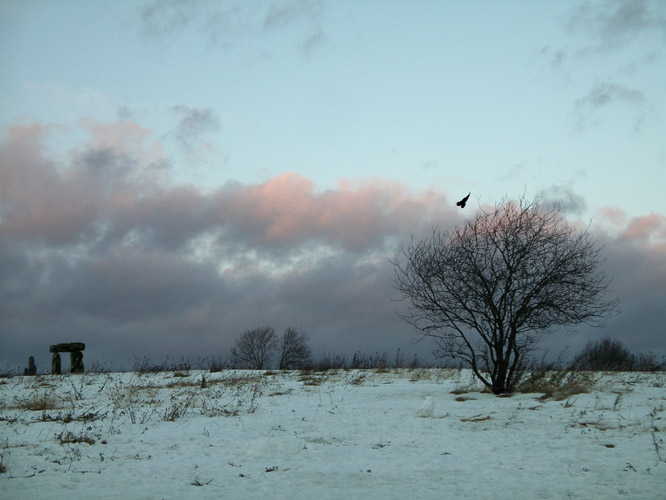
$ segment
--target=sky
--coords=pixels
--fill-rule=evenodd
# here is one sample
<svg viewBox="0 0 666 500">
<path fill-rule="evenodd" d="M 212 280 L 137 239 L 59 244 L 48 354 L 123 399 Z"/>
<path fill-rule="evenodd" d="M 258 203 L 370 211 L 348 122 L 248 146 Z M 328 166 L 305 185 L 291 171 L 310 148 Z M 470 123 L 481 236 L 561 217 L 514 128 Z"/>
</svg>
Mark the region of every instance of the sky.
<svg viewBox="0 0 666 500">
<path fill-rule="evenodd" d="M 49 364 L 48 344 L 85 341 L 84 362 L 126 363 L 133 358 L 225 357 L 240 332 L 257 326 L 296 327 L 309 332 L 314 356 L 360 352 L 429 356 L 432 347 L 395 313 L 406 305 L 396 300 L 391 262 L 402 242 L 437 229 L 452 229 L 504 198 L 535 197 L 560 204 L 569 222 L 588 229 L 604 246 L 605 270 L 622 305 L 604 328 L 574 327 L 544 336 L 543 350 L 575 354 L 588 341 L 611 335 L 635 351 L 666 354 L 666 6 L 662 1 L 280 1 L 149 0 L 133 2 L 0 0 L 0 362 L 14 366 L 34 355 L 39 366 Z M 470 202 L 462 211 L 454 203 L 470 191 Z"/>
</svg>

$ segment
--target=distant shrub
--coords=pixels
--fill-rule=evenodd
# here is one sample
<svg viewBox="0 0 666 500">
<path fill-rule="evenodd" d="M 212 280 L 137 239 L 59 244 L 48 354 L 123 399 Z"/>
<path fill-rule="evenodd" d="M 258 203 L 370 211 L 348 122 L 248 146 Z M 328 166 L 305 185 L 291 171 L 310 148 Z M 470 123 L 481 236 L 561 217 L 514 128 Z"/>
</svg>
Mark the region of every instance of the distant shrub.
<svg viewBox="0 0 666 500">
<path fill-rule="evenodd" d="M 172 371 L 188 371 L 191 369 L 191 365 L 190 361 L 183 358 L 179 360 L 174 360 L 167 356 L 165 360 L 160 364 L 153 364 L 148 357 L 145 357 L 141 360 L 135 357 L 132 372 L 141 374 L 144 373 L 154 373 Z"/>
<path fill-rule="evenodd" d="M 16 375 L 19 372 L 15 369 L 13 369 L 6 363 L 1 366 L 0 367 L 0 379 L 5 378 L 10 378 Z"/>
<path fill-rule="evenodd" d="M 207 367 L 211 373 L 220 372 L 224 370 L 229 368 L 229 364 L 228 361 L 217 358 L 213 358 L 207 363 Z"/>
<path fill-rule="evenodd" d="M 399 351 L 394 358 L 390 360 L 386 353 L 382 353 L 376 352 L 371 355 L 358 351 L 350 358 L 342 354 L 332 354 L 328 353 L 313 362 L 309 365 L 302 368 L 304 370 L 318 371 L 359 369 L 370 370 L 375 370 L 381 372 L 385 372 L 391 369 L 407 368 L 412 370 L 420 368 L 434 368 L 435 366 L 431 363 L 423 363 L 415 353 L 410 361 L 402 358 Z"/>
<path fill-rule="evenodd" d="M 574 359 L 570 366 L 570 369 L 577 370 L 600 371 L 653 371 L 664 369 L 664 363 L 659 363 L 655 358 L 653 354 L 640 354 L 636 355 L 630 352 L 619 340 L 606 337 L 595 342 L 589 341 L 584 348 Z"/>
<path fill-rule="evenodd" d="M 343 369 L 347 369 L 348 365 L 348 361 L 345 355 L 335 355 L 327 354 L 318 360 L 313 362 L 312 366 L 305 368 L 314 371 L 323 371 Z"/>
<path fill-rule="evenodd" d="M 349 368 L 352 369 L 386 369 L 390 366 L 385 353 L 380 354 L 377 352 L 372 355 L 367 355 L 363 353 L 357 352 L 353 355 Z"/>
</svg>

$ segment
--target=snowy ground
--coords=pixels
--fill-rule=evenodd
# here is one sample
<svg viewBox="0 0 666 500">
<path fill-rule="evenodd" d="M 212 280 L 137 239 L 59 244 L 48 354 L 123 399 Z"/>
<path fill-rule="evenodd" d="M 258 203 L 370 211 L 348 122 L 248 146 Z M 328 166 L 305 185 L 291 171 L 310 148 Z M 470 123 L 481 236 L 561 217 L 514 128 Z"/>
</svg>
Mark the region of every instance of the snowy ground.
<svg viewBox="0 0 666 500">
<path fill-rule="evenodd" d="M 79 498 L 122 499 L 252 498 L 271 499 L 449 499 L 666 499 L 666 373 L 592 374 L 588 393 L 542 399 L 540 394 L 520 394 L 503 398 L 480 392 L 467 370 L 404 370 L 379 373 L 375 371 L 342 371 L 322 373 L 202 372 L 143 374 L 96 374 L 8 378 L 0 380 L 0 499 L 64 499 Z"/>
</svg>

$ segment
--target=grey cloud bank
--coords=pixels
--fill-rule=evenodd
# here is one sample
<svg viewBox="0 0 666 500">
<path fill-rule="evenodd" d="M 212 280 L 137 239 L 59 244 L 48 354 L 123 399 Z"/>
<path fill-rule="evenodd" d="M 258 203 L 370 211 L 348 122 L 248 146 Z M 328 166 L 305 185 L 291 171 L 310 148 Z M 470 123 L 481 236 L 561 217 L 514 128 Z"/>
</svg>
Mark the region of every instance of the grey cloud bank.
<svg viewBox="0 0 666 500">
<path fill-rule="evenodd" d="M 21 365 L 33 354 L 41 368 L 48 364 L 48 345 L 59 342 L 78 341 L 86 342 L 86 362 L 113 362 L 126 365 L 133 356 L 153 359 L 225 356 L 242 329 L 268 324 L 280 329 L 293 325 L 310 332 L 314 354 L 366 352 L 418 353 L 427 359 L 432 345 L 412 342 L 416 333 L 396 315 L 390 261 L 402 240 L 429 232 L 435 226 L 445 229 L 461 223 L 474 212 L 462 212 L 454 207 L 455 198 L 438 191 L 413 192 L 400 184 L 381 179 L 341 182 L 337 188 L 319 192 L 311 180 L 289 171 L 255 185 L 230 182 L 206 194 L 194 186 L 171 184 L 168 179 L 168 161 L 147 130 L 132 121 L 85 124 L 90 137 L 65 158 L 54 158 L 47 145 L 51 127 L 36 123 L 18 125 L 5 132 L 0 154 L 0 364 Z M 666 266 L 666 219 L 657 213 L 627 221 L 616 214 L 594 229 L 606 244 L 607 270 L 622 301 L 622 313 L 610 320 L 604 330 L 581 329 L 558 332 L 544 338 L 543 347 L 556 351 L 569 345 L 574 352 L 588 340 L 606 334 L 620 339 L 633 349 L 665 354 Z M 586 201 L 568 189 L 555 187 L 544 191 L 567 202 L 574 213 Z"/>
</svg>

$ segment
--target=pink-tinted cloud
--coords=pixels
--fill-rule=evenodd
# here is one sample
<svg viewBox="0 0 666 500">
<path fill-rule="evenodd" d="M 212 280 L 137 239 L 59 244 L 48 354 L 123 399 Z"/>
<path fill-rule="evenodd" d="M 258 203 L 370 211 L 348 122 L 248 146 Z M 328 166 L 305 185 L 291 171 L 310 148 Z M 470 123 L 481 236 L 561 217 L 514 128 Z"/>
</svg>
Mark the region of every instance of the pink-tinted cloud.
<svg viewBox="0 0 666 500">
<path fill-rule="evenodd" d="M 77 182 L 70 178 L 70 171 L 66 169 L 61 171 L 47 156 L 43 142 L 48 132 L 48 128 L 35 123 L 13 127 L 9 130 L 0 150 L 0 213 L 2 220 L 0 227 L 3 234 L 9 234 L 22 239 L 43 239 L 60 243 L 70 241 L 82 228 L 87 226 L 95 217 L 95 210 L 90 205 L 92 197 L 77 187 Z"/>
<path fill-rule="evenodd" d="M 602 221 L 610 224 L 614 226 L 619 226 L 625 223 L 627 217 L 626 212 L 618 207 L 604 207 L 599 210 L 599 214 Z"/>
<path fill-rule="evenodd" d="M 597 213 L 599 217 L 600 227 L 607 232 L 612 237 L 627 241 L 634 241 L 649 245 L 662 243 L 666 243 L 666 216 L 653 212 L 649 214 L 630 218 L 625 211 L 618 207 L 613 206 L 600 209 Z"/>
<path fill-rule="evenodd" d="M 335 189 L 319 191 L 313 181 L 297 173 L 286 172 L 259 184 L 228 183 L 209 194 L 191 186 L 169 184 L 154 162 L 163 159 L 161 147 L 148 129 L 130 121 L 103 123 L 89 120 L 82 122 L 90 137 L 66 159 L 57 158 L 41 143 L 49 129 L 38 124 L 10 129 L 0 152 L 3 205 L 0 232 L 23 240 L 42 240 L 58 246 L 96 241 L 106 247 L 130 241 L 181 249 L 203 234 L 219 234 L 223 247 L 252 248 L 268 253 L 291 251 L 302 245 L 324 245 L 358 253 L 378 249 L 390 238 L 418 232 L 433 225 L 445 225 L 460 216 L 442 193 L 431 191 L 416 193 L 401 184 L 381 179 L 361 181 L 341 181 Z"/>
<path fill-rule="evenodd" d="M 652 238 L 658 240 L 662 240 L 666 238 L 666 217 L 662 215 L 651 213 L 649 215 L 633 218 L 622 232 L 621 235 L 624 238 L 634 240 L 649 240 Z"/>
<path fill-rule="evenodd" d="M 45 145 L 52 128 L 36 123 L 14 126 L 8 130 L 0 148 L 0 196 L 1 233 L 22 239 L 39 240 L 59 245 L 72 244 L 91 237 L 96 225 L 108 216 L 109 209 L 121 200 L 131 200 L 145 193 L 149 187 L 156 186 L 158 177 L 151 173 L 156 170 L 141 162 L 154 159 L 159 150 L 154 144 L 144 147 L 149 131 L 129 122 L 106 124 L 87 122 L 86 126 L 91 135 L 87 145 L 68 158 L 57 155 Z"/>
<path fill-rule="evenodd" d="M 204 235 L 217 237 L 219 251 L 226 253 L 251 248 L 268 258 L 314 245 L 321 245 L 348 252 L 385 252 L 385 245 L 436 226 L 445 228 L 461 220 L 461 215 L 443 193 L 434 191 L 415 192 L 402 184 L 384 179 L 341 180 L 334 189 L 320 190 L 312 180 L 293 172 L 286 172 L 256 185 L 230 182 L 211 192 L 205 192 L 193 186 L 168 184 L 161 170 L 153 167 L 155 161 L 164 160 L 161 147 L 149 129 L 131 121 L 104 123 L 87 120 L 83 124 L 89 135 L 87 142 L 68 158 L 57 160 L 44 144 L 50 128 L 36 123 L 9 128 L 0 150 L 0 184 L 1 206 L 0 233 L 21 240 L 40 240 L 59 246 L 84 242 L 110 248 L 116 245 L 139 244 L 157 248 L 184 250 Z M 600 213 L 601 222 L 622 238 L 629 240 L 665 239 L 666 218 L 655 213 L 625 222 L 626 214 L 618 207 L 605 207 Z"/>
<path fill-rule="evenodd" d="M 81 124 L 90 136 L 85 149 L 92 150 L 111 150 L 118 155 L 128 155 L 134 157 L 142 164 L 149 164 L 161 160 L 164 156 L 162 144 L 153 137 L 152 130 L 131 120 L 124 120 L 113 122 L 101 122 L 90 119 L 83 119 Z"/>
<path fill-rule="evenodd" d="M 414 193 L 401 184 L 379 179 L 361 182 L 341 181 L 336 189 L 319 192 L 312 181 L 296 173 L 287 172 L 258 185 L 232 185 L 217 193 L 221 210 L 222 225 L 230 224 L 252 232 L 251 243 L 259 245 L 269 245 L 298 244 L 313 240 L 341 246 L 350 250 L 364 250 L 388 236 L 420 231 L 427 224 L 445 223 L 458 216 L 447 204 L 443 194 L 434 192 Z"/>
</svg>

